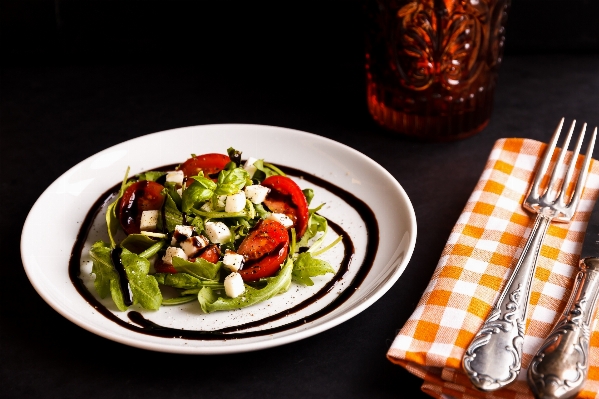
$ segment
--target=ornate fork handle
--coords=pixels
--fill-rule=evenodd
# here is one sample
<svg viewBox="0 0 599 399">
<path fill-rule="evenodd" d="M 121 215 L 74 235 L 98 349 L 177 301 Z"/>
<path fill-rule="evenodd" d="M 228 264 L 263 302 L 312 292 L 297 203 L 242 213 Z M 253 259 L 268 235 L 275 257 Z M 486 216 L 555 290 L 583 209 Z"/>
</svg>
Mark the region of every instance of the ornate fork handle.
<svg viewBox="0 0 599 399">
<path fill-rule="evenodd" d="M 464 369 L 475 387 L 485 391 L 495 390 L 508 384 L 516 378 L 521 368 L 522 347 L 524 338 L 526 314 L 530 293 L 530 289 L 535 270 L 538 256 L 544 237 L 553 218 L 552 214 L 548 214 L 542 210 L 536 217 L 534 225 L 516 266 L 510 278 L 490 314 L 468 348 L 464 357 L 463 364 Z"/>
<path fill-rule="evenodd" d="M 587 258 L 580 261 L 580 269 L 569 302 L 564 313 L 533 359 L 528 371 L 529 384 L 536 397 L 547 399 L 553 398 L 557 399 L 574 397 L 581 389 L 587 377 L 590 335 L 599 293 L 599 258 Z"/>
</svg>

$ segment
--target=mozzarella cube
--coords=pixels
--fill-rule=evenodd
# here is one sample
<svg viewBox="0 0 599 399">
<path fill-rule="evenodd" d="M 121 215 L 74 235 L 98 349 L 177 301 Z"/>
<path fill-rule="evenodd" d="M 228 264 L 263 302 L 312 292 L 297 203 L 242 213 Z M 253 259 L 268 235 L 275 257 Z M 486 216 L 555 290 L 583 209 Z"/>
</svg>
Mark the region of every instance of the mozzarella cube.
<svg viewBox="0 0 599 399">
<path fill-rule="evenodd" d="M 162 258 L 163 261 L 168 264 L 172 264 L 172 261 L 173 257 L 177 257 L 181 258 L 185 260 L 189 260 L 183 249 L 176 247 L 171 247 L 173 246 L 166 248 L 166 252 L 165 254 Z"/>
<path fill-rule="evenodd" d="M 231 195 L 226 196 L 225 208 L 225 212 L 241 212 L 245 208 L 246 200 L 245 192 L 241 191 L 239 193 Z"/>
<path fill-rule="evenodd" d="M 222 261 L 224 266 L 231 271 L 236 272 L 241 268 L 244 262 L 244 258 L 243 256 L 232 251 L 226 251 Z"/>
<path fill-rule="evenodd" d="M 234 272 L 227 276 L 224 280 L 224 286 L 226 295 L 232 298 L 235 298 L 242 294 L 245 290 L 245 286 L 242 278 L 239 273 Z"/>
<path fill-rule="evenodd" d="M 180 244 L 185 253 L 188 257 L 192 257 L 198 253 L 202 249 L 208 245 L 209 243 L 208 239 L 202 235 L 198 236 L 189 237 Z"/>
<path fill-rule="evenodd" d="M 159 215 L 159 210 L 149 210 L 147 211 L 143 211 L 142 213 L 140 225 L 140 230 L 145 231 L 151 231 L 156 229 L 158 223 Z"/>
<path fill-rule="evenodd" d="M 282 213 L 271 213 L 267 218 L 267 219 L 272 220 L 274 220 L 282 224 L 285 228 L 289 228 L 293 226 L 293 220 L 286 215 Z"/>
<path fill-rule="evenodd" d="M 181 188 L 179 188 L 175 191 L 180 195 L 178 196 L 182 197 L 182 195 L 183 189 Z"/>
<path fill-rule="evenodd" d="M 215 209 L 213 209 L 211 201 L 210 200 L 206 202 L 200 207 L 200 211 L 201 210 L 205 212 L 211 212 Z"/>
<path fill-rule="evenodd" d="M 251 179 L 257 170 L 257 168 L 253 165 L 258 159 L 251 157 L 247 159 L 243 167 L 243 169 L 247 171 L 250 177 Z"/>
<path fill-rule="evenodd" d="M 206 222 L 205 227 L 206 233 L 211 242 L 221 244 L 226 243 L 230 241 L 232 236 L 230 231 L 226 224 L 222 222 Z"/>
<path fill-rule="evenodd" d="M 172 171 L 167 173 L 166 176 L 166 182 L 171 182 L 182 185 L 183 183 L 184 178 L 184 174 L 182 170 L 177 170 L 179 171 Z"/>
<path fill-rule="evenodd" d="M 192 226 L 180 225 L 176 225 L 173 234 L 171 242 L 171 245 L 174 246 L 178 243 L 183 241 L 192 236 L 193 234 L 194 229 Z"/>
<path fill-rule="evenodd" d="M 246 196 L 252 203 L 257 204 L 263 203 L 267 196 L 270 191 L 270 188 L 260 185 L 251 185 L 245 187 L 244 191 Z"/>
<path fill-rule="evenodd" d="M 223 208 L 225 208 L 227 195 L 219 195 L 218 194 L 217 199 L 216 207 L 220 209 Z"/>
</svg>

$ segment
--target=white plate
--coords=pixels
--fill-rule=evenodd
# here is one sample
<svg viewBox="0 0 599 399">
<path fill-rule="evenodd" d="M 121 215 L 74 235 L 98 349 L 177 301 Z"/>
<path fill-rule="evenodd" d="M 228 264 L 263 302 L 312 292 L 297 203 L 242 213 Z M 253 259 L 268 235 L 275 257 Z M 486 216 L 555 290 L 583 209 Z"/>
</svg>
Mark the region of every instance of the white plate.
<svg viewBox="0 0 599 399">
<path fill-rule="evenodd" d="M 414 249 L 416 237 L 416 219 L 410 200 L 401 186 L 383 167 L 361 153 L 337 142 L 305 132 L 270 126 L 224 124 L 187 127 L 151 134 L 124 142 L 100 152 L 76 165 L 50 185 L 33 206 L 24 225 L 21 240 L 21 254 L 25 270 L 33 286 L 46 302 L 62 315 L 76 324 L 100 336 L 135 347 L 164 352 L 196 354 L 219 354 L 257 350 L 297 341 L 336 326 L 363 311 L 381 297 L 398 279 L 407 265 Z M 347 274 L 317 301 L 284 317 L 241 331 L 246 335 L 208 340 L 158 336 L 141 332 L 139 326 L 129 320 L 127 312 L 118 312 L 109 299 L 102 301 L 95 294 L 87 248 L 98 238 L 105 238 L 105 224 L 101 212 L 89 233 L 79 262 L 83 284 L 89 288 L 90 296 L 106 307 L 112 319 L 99 312 L 80 294 L 69 275 L 69 259 L 82 224 L 95 202 L 123 179 L 126 167 L 131 166 L 130 175 L 166 165 L 181 163 L 193 153 L 225 153 L 230 146 L 242 151 L 244 158 L 253 157 L 285 167 L 298 169 L 324 180 L 360 199 L 371 209 L 378 223 L 378 248 L 375 231 L 368 236 L 365 219 L 342 196 L 303 179 L 292 176 L 302 188 L 312 187 L 316 193 L 311 206 L 327 203 L 320 213 L 343 228 L 356 249 Z M 292 286 L 290 290 L 266 302 L 238 311 L 203 314 L 197 302 L 179 306 L 164 307 L 153 312 L 136 309 L 148 320 L 171 329 L 192 330 L 213 330 L 240 325 L 277 314 L 295 306 L 324 286 L 332 278 L 330 274 L 316 279 L 313 287 Z M 338 269 L 344 248 L 339 245 L 322 256 Z M 369 250 L 374 254 L 372 263 L 365 261 Z"/>
</svg>

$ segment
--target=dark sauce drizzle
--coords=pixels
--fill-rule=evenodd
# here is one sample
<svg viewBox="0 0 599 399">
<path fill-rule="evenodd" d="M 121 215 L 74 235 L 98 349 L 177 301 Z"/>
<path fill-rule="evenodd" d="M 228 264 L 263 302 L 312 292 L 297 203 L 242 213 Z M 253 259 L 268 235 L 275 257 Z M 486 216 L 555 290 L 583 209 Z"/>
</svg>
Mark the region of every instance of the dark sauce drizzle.
<svg viewBox="0 0 599 399">
<path fill-rule="evenodd" d="M 131 306 L 133 303 L 129 285 L 129 281 L 123 264 L 121 259 L 122 247 L 115 247 L 111 252 L 111 259 L 119 277 L 119 284 L 123 297 L 123 301 L 126 306 Z"/>
<path fill-rule="evenodd" d="M 294 328 L 315 320 L 333 311 L 345 302 L 359 287 L 372 267 L 379 243 L 379 231 L 376 217 L 368 205 L 352 194 L 322 179 L 293 168 L 277 166 L 292 176 L 297 176 L 325 189 L 343 199 L 355 209 L 364 221 L 367 229 L 367 242 L 365 260 L 350 283 L 332 302 L 320 310 L 302 319 L 277 327 L 256 331 L 243 331 L 284 318 L 305 308 L 322 298 L 343 280 L 348 271 L 355 252 L 355 248 L 349 236 L 342 227 L 328 219 L 329 226 L 342 237 L 345 253 L 338 272 L 330 281 L 313 296 L 292 308 L 266 318 L 236 326 L 212 331 L 176 329 L 162 326 L 147 319 L 138 311 L 129 311 L 127 315 L 134 324 L 122 320 L 101 304 L 85 286 L 80 276 L 81 253 L 87 236 L 95 218 L 100 210 L 120 188 L 120 184 L 110 189 L 93 205 L 82 224 L 72 251 L 69 266 L 69 275 L 73 284 L 82 297 L 103 316 L 125 328 L 140 333 L 160 337 L 205 340 L 214 340 L 245 338 L 268 335 Z M 121 278 L 121 284 L 126 283 L 125 287 L 121 286 L 125 297 L 129 294 L 128 282 L 123 268 L 125 279 Z M 171 170 L 178 165 L 169 165 L 155 170 Z M 120 264 L 120 256 L 118 261 L 113 264 Z"/>
</svg>

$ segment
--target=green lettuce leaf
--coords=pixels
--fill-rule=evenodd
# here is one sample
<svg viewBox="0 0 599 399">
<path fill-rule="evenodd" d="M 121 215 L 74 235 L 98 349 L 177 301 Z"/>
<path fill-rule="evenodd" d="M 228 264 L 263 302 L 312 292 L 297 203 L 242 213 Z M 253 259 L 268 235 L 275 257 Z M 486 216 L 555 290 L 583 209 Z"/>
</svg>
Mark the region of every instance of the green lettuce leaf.
<svg viewBox="0 0 599 399">
<path fill-rule="evenodd" d="M 164 285 L 176 288 L 185 289 L 189 289 L 200 288 L 206 285 L 220 284 L 216 280 L 212 281 L 201 280 L 194 276 L 190 274 L 184 273 L 178 273 L 174 274 L 170 273 L 157 273 L 153 275 L 158 283 Z"/>
</svg>

